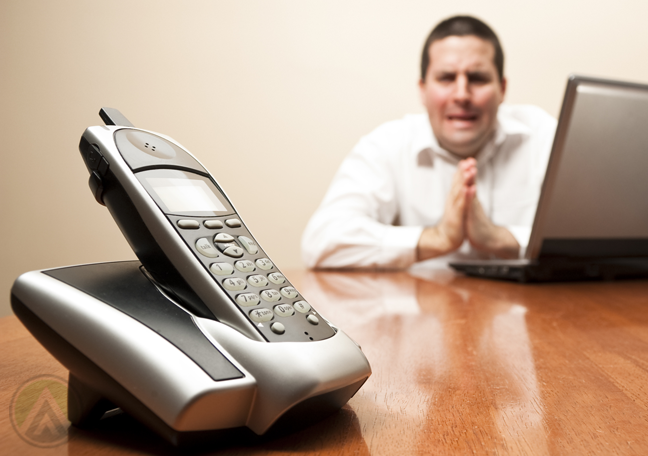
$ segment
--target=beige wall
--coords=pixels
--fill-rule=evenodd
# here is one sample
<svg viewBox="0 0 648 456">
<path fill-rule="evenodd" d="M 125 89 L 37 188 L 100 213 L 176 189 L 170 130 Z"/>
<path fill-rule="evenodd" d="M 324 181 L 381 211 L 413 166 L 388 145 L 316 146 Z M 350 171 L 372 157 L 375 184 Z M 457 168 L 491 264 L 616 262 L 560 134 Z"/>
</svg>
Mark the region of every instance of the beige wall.
<svg viewBox="0 0 648 456">
<path fill-rule="evenodd" d="M 118 108 L 137 126 L 172 136 L 196 155 L 227 190 L 250 229 L 281 268 L 300 267 L 299 238 L 308 218 L 319 202 L 337 166 L 359 137 L 382 122 L 420 110 L 416 89 L 419 49 L 432 24 L 456 12 L 481 16 L 497 30 L 504 44 L 509 85 L 508 102 L 537 104 L 557 116 L 567 75 L 572 72 L 648 83 L 648 26 L 648 3 L 637 1 L 503 1 L 339 0 L 173 1 L 1 0 L 0 7 L 0 133 L 3 163 L 0 168 L 2 263 L 0 273 L 0 316 L 10 314 L 9 291 L 13 280 L 24 271 L 72 264 L 135 258 L 105 208 L 95 203 L 87 187 L 87 174 L 76 147 L 85 127 L 102 123 L 96 113 L 102 105 Z"/>
</svg>

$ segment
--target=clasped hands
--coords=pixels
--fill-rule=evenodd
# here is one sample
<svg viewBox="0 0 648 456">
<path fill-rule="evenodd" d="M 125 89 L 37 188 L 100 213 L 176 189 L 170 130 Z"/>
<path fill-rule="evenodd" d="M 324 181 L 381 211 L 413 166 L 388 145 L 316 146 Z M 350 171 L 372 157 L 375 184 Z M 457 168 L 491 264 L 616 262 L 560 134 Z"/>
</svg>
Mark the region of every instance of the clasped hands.
<svg viewBox="0 0 648 456">
<path fill-rule="evenodd" d="M 475 158 L 467 158 L 459 162 L 458 168 L 453 178 L 452 185 L 441 220 L 436 226 L 424 228 L 417 247 L 417 260 L 419 261 L 447 254 L 458 249 L 466 238 L 476 250 L 493 254 L 502 258 L 517 258 L 520 246 L 514 237 L 506 228 L 493 224 L 484 211 L 477 197 L 476 187 L 477 173 L 477 164 Z"/>
</svg>

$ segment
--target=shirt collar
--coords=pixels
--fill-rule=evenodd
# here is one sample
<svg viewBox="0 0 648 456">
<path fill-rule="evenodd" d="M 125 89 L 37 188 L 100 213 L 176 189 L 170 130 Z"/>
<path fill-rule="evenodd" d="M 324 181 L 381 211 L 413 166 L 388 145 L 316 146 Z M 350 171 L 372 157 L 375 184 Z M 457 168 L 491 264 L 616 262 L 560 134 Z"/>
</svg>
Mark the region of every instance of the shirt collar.
<svg viewBox="0 0 648 456">
<path fill-rule="evenodd" d="M 412 151 L 416 154 L 419 166 L 431 166 L 436 155 L 449 163 L 457 164 L 460 160 L 460 158 L 442 148 L 439 144 L 432 130 L 427 113 L 420 116 L 420 124 L 412 144 Z M 489 160 L 493 155 L 508 138 L 519 135 L 528 136 L 531 134 L 531 129 L 525 124 L 519 120 L 508 114 L 506 107 L 503 104 L 498 111 L 496 130 L 492 140 L 487 143 L 484 147 L 477 155 L 478 162 L 484 162 Z"/>
</svg>

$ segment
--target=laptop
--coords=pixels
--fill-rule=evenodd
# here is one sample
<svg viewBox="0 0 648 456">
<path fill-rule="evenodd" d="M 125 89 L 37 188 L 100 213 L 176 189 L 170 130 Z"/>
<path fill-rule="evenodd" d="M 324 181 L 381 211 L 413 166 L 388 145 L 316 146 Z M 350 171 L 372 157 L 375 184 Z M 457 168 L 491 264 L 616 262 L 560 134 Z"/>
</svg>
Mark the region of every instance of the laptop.
<svg viewBox="0 0 648 456">
<path fill-rule="evenodd" d="M 469 275 L 525 282 L 623 278 L 648 276 L 648 85 L 606 80 L 573 75 L 569 79 L 525 257 L 517 260 L 468 260 L 451 262 L 450 266 Z"/>
</svg>

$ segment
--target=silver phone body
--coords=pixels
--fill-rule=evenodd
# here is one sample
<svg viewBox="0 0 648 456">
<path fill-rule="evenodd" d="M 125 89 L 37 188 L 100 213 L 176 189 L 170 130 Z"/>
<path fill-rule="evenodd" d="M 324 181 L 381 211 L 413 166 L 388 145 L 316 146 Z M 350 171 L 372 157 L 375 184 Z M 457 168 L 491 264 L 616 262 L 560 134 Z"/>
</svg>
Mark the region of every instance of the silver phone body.
<svg viewBox="0 0 648 456">
<path fill-rule="evenodd" d="M 224 191 L 202 165 L 185 149 L 169 137 L 144 130 L 117 126 L 97 126 L 88 128 L 83 134 L 80 150 L 91 174 L 90 183 L 97 199 L 106 205 L 141 262 L 156 281 L 182 303 L 189 304 L 196 315 L 215 319 L 236 329 L 252 340 L 275 342 L 322 340 L 333 335 L 334 330 L 292 286 L 256 242 Z M 234 238 L 232 244 L 243 256 L 234 258 L 216 250 L 224 245 L 215 241 L 216 235 L 226 235 Z M 270 269 L 243 272 L 237 269 L 241 261 L 256 263 L 267 260 Z M 232 268 L 229 275 L 217 275 L 211 269 L 218 264 Z M 181 222 L 196 222 L 200 226 L 195 229 L 178 228 Z M 207 229 L 205 223 L 223 221 L 224 228 Z M 257 304 L 241 303 L 242 295 L 254 298 Z M 241 238 L 251 241 L 256 252 L 245 249 L 250 245 L 239 242 Z M 225 225 L 231 220 L 240 221 L 240 226 L 232 228 Z M 211 258 L 204 255 L 203 247 L 219 257 Z M 229 284 L 245 287 L 240 290 L 227 290 Z M 178 189 L 187 187 L 189 197 L 182 196 Z M 282 285 L 271 282 L 273 278 L 286 279 Z M 277 323 L 284 333 L 276 332 Z M 287 288 L 295 296 L 286 296 Z"/>
</svg>

